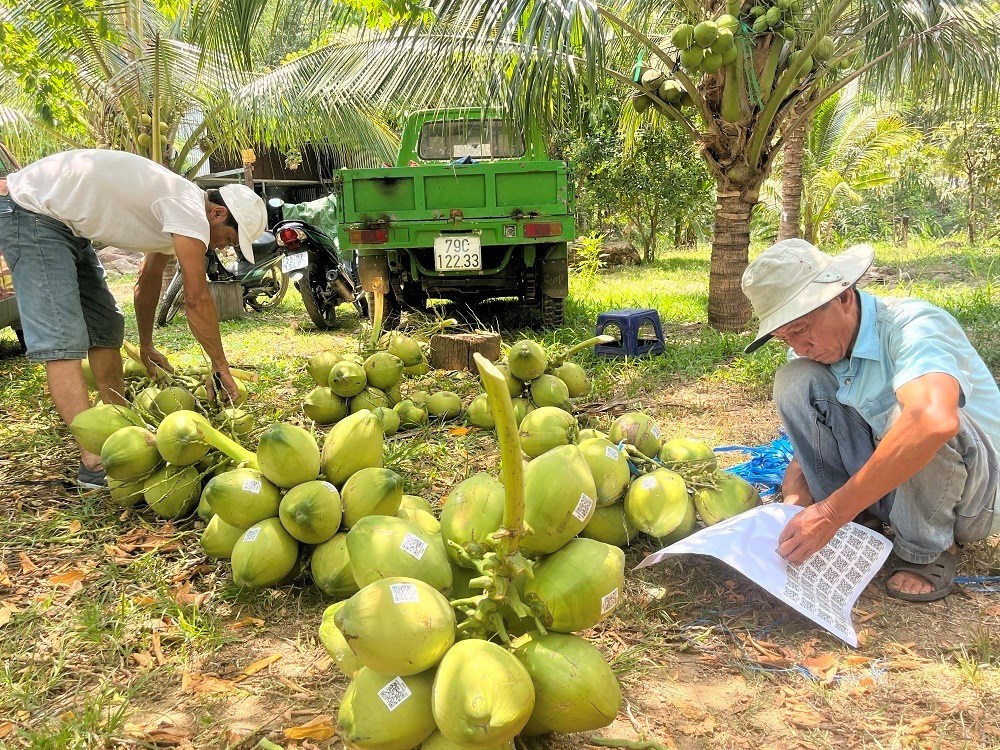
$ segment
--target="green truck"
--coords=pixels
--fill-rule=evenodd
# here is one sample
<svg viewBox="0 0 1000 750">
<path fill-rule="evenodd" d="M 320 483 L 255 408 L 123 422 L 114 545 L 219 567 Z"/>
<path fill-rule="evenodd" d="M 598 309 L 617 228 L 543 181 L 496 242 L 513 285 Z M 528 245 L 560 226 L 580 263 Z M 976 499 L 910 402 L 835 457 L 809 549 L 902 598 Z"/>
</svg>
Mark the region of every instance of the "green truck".
<svg viewBox="0 0 1000 750">
<path fill-rule="evenodd" d="M 567 243 L 574 239 L 573 188 L 565 163 L 548 159 L 542 133 L 518 130 L 496 112 L 465 108 L 415 112 L 406 119 L 396 166 L 375 169 L 343 169 L 337 174 L 338 236 L 342 257 L 354 259 L 362 287 L 369 296 L 378 288 L 385 290 L 388 326 L 398 322 L 400 308 L 423 309 L 429 298 L 442 298 L 470 306 L 488 298 L 514 297 L 536 310 L 544 327 L 561 326 L 568 292 Z"/>
</svg>

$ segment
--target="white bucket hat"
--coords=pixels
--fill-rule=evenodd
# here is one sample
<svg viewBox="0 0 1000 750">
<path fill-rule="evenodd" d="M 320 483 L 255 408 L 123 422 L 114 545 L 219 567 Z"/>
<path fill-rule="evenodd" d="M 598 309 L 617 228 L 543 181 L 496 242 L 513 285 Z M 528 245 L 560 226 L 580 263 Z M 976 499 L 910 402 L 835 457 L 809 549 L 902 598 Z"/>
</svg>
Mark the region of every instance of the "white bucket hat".
<svg viewBox="0 0 1000 750">
<path fill-rule="evenodd" d="M 834 298 L 861 278 L 873 262 L 874 250 L 869 244 L 856 245 L 837 256 L 827 255 L 810 243 L 801 239 L 789 239 L 777 243 L 769 248 L 748 265 L 742 277 L 742 288 L 760 322 L 756 338 L 744 351 L 751 353 L 768 341 L 775 330 L 813 311 Z"/>
<path fill-rule="evenodd" d="M 240 251 L 247 261 L 254 262 L 252 243 L 260 237 L 267 230 L 267 215 L 264 201 L 248 186 L 241 184 L 227 184 L 219 188 L 219 192 L 230 213 L 238 224 L 238 232 Z"/>
</svg>

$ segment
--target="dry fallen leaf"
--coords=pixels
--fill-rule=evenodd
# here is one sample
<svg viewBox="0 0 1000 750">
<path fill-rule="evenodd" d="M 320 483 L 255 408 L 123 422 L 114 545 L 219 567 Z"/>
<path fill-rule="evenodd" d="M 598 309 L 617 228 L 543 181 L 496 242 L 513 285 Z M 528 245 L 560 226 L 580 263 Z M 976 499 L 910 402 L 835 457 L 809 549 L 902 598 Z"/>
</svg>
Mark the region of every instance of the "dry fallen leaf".
<svg viewBox="0 0 1000 750">
<path fill-rule="evenodd" d="M 21 551 L 19 555 L 21 563 L 21 573 L 27 575 L 35 572 L 38 570 L 38 566 L 34 564 L 25 552 Z"/>
<path fill-rule="evenodd" d="M 336 735 L 337 731 L 331 716 L 327 715 L 319 715 L 304 724 L 297 726 L 289 727 L 284 730 L 284 735 L 286 739 L 295 740 L 300 740 L 311 739 L 321 741 L 330 739 Z"/>
<path fill-rule="evenodd" d="M 53 576 L 48 579 L 49 583 L 55 586 L 64 586 L 69 587 L 73 584 L 82 582 L 86 577 L 86 571 L 75 568 Z"/>
<path fill-rule="evenodd" d="M 239 680 L 257 673 L 282 658 L 281 653 L 274 653 L 267 657 L 259 660 L 246 667 L 236 679 Z"/>
<path fill-rule="evenodd" d="M 466 427 L 453 427 L 448 430 L 450 435 L 458 437 L 466 435 L 470 430 Z"/>
<path fill-rule="evenodd" d="M 248 617 L 233 623 L 229 626 L 233 629 L 240 629 L 248 627 L 263 627 L 266 622 L 262 619 L 252 617 Z"/>
<path fill-rule="evenodd" d="M 223 693 L 228 692 L 236 688 L 235 683 L 229 680 L 223 679 L 210 675 L 184 671 L 182 675 L 182 681 L 181 688 L 182 692 L 195 693 Z"/>
<path fill-rule="evenodd" d="M 14 723 L 7 721 L 5 722 L 0 722 L 0 739 L 4 738 L 12 732 L 14 728 Z"/>
<path fill-rule="evenodd" d="M 134 652 L 130 654 L 131 659 L 135 661 L 142 668 L 151 668 L 155 663 L 154 657 L 147 651 L 143 651 L 141 652 Z"/>
<path fill-rule="evenodd" d="M 82 523 L 78 520 L 73 520 L 69 526 L 69 533 L 74 534 L 80 532 L 82 529 Z"/>
</svg>

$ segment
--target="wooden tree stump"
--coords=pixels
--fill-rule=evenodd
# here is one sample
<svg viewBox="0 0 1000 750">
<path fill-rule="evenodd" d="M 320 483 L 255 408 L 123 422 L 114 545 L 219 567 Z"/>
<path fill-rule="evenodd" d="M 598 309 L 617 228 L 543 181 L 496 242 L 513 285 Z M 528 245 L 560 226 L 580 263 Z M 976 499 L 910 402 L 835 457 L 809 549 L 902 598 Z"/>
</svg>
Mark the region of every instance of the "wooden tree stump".
<svg viewBox="0 0 1000 750">
<path fill-rule="evenodd" d="M 210 290 L 218 312 L 218 316 L 220 321 L 241 319 L 247 317 L 243 302 L 243 292 L 241 283 L 237 281 L 229 282 L 209 282 Z"/>
<path fill-rule="evenodd" d="M 448 370 L 465 370 L 476 371 L 473 354 L 478 353 L 492 361 L 499 359 L 501 337 L 497 334 L 435 334 L 430 339 L 430 364 L 432 368 Z"/>
</svg>

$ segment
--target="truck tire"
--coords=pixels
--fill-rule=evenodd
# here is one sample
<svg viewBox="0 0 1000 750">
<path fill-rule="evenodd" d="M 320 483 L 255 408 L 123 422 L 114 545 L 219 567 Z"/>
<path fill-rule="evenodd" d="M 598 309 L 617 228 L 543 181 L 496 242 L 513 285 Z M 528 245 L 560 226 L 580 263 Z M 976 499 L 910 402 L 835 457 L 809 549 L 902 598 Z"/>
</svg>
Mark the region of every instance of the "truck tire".
<svg viewBox="0 0 1000 750">
<path fill-rule="evenodd" d="M 329 305 L 325 311 L 323 305 L 316 299 L 308 276 L 303 276 L 297 283 L 297 287 L 301 296 L 308 316 L 318 330 L 327 330 L 334 327 L 336 320 L 336 305 Z"/>
<path fill-rule="evenodd" d="M 156 324 L 161 327 L 167 325 L 172 321 L 184 304 L 183 284 L 181 275 L 178 271 L 171 280 L 160 304 L 156 319 Z"/>
<path fill-rule="evenodd" d="M 548 296 L 543 294 L 541 299 L 540 312 L 542 327 L 546 329 L 561 327 L 564 323 L 565 313 L 565 298 L 560 298 Z"/>
</svg>

